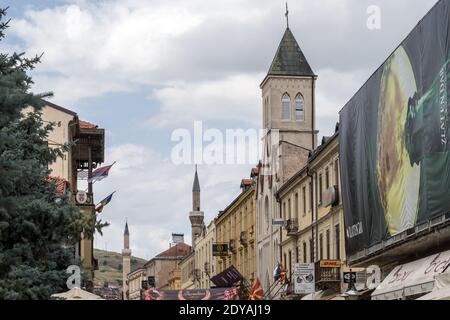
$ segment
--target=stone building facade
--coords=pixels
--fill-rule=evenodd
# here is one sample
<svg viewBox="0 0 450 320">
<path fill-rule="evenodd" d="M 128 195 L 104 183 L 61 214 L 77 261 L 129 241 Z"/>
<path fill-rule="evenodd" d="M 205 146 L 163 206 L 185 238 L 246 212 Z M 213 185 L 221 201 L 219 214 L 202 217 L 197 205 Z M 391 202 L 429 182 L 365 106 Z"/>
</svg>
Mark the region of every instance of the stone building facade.
<svg viewBox="0 0 450 320">
<path fill-rule="evenodd" d="M 262 123 L 266 133 L 263 139 L 263 152 L 258 181 L 256 211 L 256 226 L 258 276 L 265 291 L 271 286 L 273 271 L 280 256 L 279 229 L 272 226 L 272 220 L 281 217 L 276 197 L 279 188 L 297 172 L 306 165 L 309 153 L 316 146 L 315 111 L 315 82 L 317 77 L 313 72 L 292 33 L 288 26 L 284 34 L 267 75 L 261 84 L 263 106 L 263 116 Z"/>
</svg>

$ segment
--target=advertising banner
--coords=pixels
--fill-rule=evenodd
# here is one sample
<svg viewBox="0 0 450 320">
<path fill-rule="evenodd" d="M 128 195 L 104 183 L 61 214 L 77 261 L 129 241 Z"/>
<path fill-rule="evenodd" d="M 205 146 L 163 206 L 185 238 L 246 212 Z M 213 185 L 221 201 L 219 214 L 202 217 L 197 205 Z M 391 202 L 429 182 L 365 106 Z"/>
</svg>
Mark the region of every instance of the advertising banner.
<svg viewBox="0 0 450 320">
<path fill-rule="evenodd" d="M 315 292 L 315 263 L 305 263 L 303 264 L 294 264 L 294 288 L 295 294 L 310 294 Z"/>
<path fill-rule="evenodd" d="M 345 106 L 340 114 L 340 149 L 343 198 L 347 252 L 351 255 L 433 218 L 450 212 L 450 110 L 449 103 L 450 51 L 450 0 L 440 0 L 385 62 Z"/>
<path fill-rule="evenodd" d="M 236 288 L 212 288 L 210 289 L 184 290 L 145 290 L 143 293 L 143 300 L 239 300 L 238 292 L 240 291 Z"/>
</svg>

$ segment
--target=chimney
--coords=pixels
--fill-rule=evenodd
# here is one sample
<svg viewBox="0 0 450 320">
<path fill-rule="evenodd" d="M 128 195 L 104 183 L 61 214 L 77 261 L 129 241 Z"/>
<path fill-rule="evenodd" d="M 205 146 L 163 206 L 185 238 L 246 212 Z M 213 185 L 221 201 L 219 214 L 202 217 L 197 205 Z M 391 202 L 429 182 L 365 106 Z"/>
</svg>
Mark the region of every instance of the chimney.
<svg viewBox="0 0 450 320">
<path fill-rule="evenodd" d="M 183 243 L 184 243 L 184 234 L 172 233 L 172 241 L 174 244 Z"/>
</svg>

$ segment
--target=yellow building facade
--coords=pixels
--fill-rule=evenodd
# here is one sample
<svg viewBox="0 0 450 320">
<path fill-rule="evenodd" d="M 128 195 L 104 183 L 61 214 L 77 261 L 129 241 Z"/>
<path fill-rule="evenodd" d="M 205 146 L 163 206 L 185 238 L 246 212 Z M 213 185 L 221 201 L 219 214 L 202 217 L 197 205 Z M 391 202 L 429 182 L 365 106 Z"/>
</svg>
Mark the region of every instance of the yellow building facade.
<svg viewBox="0 0 450 320">
<path fill-rule="evenodd" d="M 196 239 L 195 250 L 195 271 L 194 272 L 198 274 L 198 279 L 195 283 L 195 289 L 207 289 L 211 287 L 213 283 L 209 280 L 216 272 L 215 266 L 215 262 L 216 258 L 213 257 L 212 250 L 213 243 L 215 243 L 216 235 L 216 231 L 214 221 L 211 221 L 209 225 L 205 227 L 203 232 L 201 236 Z"/>
<path fill-rule="evenodd" d="M 218 274 L 232 265 L 243 275 L 245 279 L 251 282 L 255 279 L 256 275 L 255 227 L 256 214 L 255 199 L 255 179 L 243 179 L 241 185 L 242 192 L 226 209 L 219 214 L 215 220 L 216 230 L 216 243 L 228 244 L 229 250 L 228 256 L 221 257 L 217 257 L 216 262 L 216 270 Z"/>
<path fill-rule="evenodd" d="M 292 276 L 295 263 L 315 263 L 318 289 L 329 288 L 341 291 L 342 287 L 342 272 L 347 264 L 345 248 L 344 220 L 342 202 L 340 194 L 339 142 L 338 127 L 333 137 L 325 137 L 320 145 L 309 157 L 308 164 L 283 185 L 278 192 L 278 204 L 280 208 L 281 217 L 285 222 L 280 241 L 281 245 L 279 260 L 286 268 L 288 275 Z M 328 271 L 334 275 L 330 278 L 321 277 Z M 327 270 L 326 265 L 332 266 Z"/>
</svg>

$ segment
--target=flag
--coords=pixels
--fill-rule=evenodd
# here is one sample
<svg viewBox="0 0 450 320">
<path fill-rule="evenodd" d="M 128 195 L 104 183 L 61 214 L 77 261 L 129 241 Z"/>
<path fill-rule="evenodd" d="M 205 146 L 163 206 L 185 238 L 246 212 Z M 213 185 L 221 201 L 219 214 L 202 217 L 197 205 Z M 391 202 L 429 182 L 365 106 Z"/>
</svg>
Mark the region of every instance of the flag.
<svg viewBox="0 0 450 320">
<path fill-rule="evenodd" d="M 283 265 L 278 262 L 276 267 L 274 271 L 274 280 L 277 281 L 284 282 L 286 279 L 286 275 L 287 273 L 283 266 Z"/>
<path fill-rule="evenodd" d="M 96 212 L 101 213 L 104 207 L 111 201 L 112 197 L 115 192 L 115 191 L 112 193 L 100 202 L 96 208 Z"/>
<path fill-rule="evenodd" d="M 285 268 L 284 268 L 282 264 L 280 266 L 280 283 L 285 284 L 287 281 L 287 272 Z"/>
<path fill-rule="evenodd" d="M 88 183 L 92 183 L 98 181 L 99 181 L 107 177 L 111 168 L 115 163 L 115 161 L 113 164 L 106 166 L 98 168 L 93 172 L 91 178 L 88 179 Z"/>
<path fill-rule="evenodd" d="M 276 268 L 274 270 L 273 276 L 275 281 L 278 281 L 280 279 L 281 275 L 281 266 L 279 262 L 278 261 Z"/>
<path fill-rule="evenodd" d="M 264 292 L 260 282 L 259 279 L 260 278 L 256 278 L 251 288 L 251 289 L 248 300 L 263 300 L 264 296 Z"/>
</svg>

